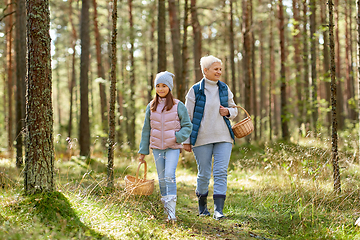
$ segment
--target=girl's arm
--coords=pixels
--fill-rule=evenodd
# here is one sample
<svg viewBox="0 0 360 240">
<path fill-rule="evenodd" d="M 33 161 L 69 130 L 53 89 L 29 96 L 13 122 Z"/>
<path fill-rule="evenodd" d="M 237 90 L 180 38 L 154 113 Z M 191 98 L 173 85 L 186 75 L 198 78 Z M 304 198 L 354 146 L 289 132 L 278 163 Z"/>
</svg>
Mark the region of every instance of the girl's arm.
<svg viewBox="0 0 360 240">
<path fill-rule="evenodd" d="M 147 155 L 149 154 L 150 136 L 150 132 L 151 128 L 150 123 L 150 104 L 148 104 L 145 115 L 144 124 L 142 130 L 141 139 L 138 153 L 145 155 Z"/>
<path fill-rule="evenodd" d="M 179 118 L 180 120 L 181 129 L 177 132 L 175 134 L 176 139 L 177 143 L 181 143 L 188 139 L 191 133 L 192 129 L 192 125 L 187 109 L 183 103 L 179 101 L 178 106 L 178 110 L 177 108 Z"/>
</svg>

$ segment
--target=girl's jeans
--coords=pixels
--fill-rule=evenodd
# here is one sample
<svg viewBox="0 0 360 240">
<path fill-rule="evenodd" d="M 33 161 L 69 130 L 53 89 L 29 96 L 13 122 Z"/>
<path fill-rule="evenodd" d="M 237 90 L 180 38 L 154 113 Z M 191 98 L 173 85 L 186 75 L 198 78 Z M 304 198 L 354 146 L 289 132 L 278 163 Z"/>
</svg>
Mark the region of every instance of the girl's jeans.
<svg viewBox="0 0 360 240">
<path fill-rule="evenodd" d="M 180 153 L 180 149 L 173 149 L 169 148 L 164 150 L 157 149 L 153 149 L 153 154 L 156 166 L 158 177 L 161 196 L 177 195 L 176 179 L 175 174 L 176 169 Z"/>
<path fill-rule="evenodd" d="M 195 147 L 193 149 L 194 154 L 197 164 L 198 168 L 197 183 L 196 193 L 199 195 L 207 196 L 209 183 L 211 177 L 212 163 L 212 157 L 214 157 L 213 169 L 214 185 L 214 196 L 219 197 L 225 197 L 227 189 L 227 171 L 229 163 L 231 153 L 232 149 L 232 143 L 226 142 L 216 142 L 218 143 L 213 143 Z"/>
</svg>

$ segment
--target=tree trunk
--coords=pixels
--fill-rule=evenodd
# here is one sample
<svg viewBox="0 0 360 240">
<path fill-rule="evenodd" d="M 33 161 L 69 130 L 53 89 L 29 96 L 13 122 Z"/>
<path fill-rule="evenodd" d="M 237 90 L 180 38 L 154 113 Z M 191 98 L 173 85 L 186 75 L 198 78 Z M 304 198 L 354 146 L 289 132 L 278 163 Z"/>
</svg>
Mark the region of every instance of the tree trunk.
<svg viewBox="0 0 360 240">
<path fill-rule="evenodd" d="M 310 26 L 311 48 L 311 70 L 312 88 L 312 92 L 311 90 L 312 96 L 311 102 L 312 118 L 312 128 L 315 136 L 317 136 L 317 131 L 318 111 L 317 90 L 318 89 L 317 84 L 316 63 L 316 52 L 317 38 L 315 34 L 316 34 L 316 0 L 310 0 L 310 7 L 311 11 L 310 20 Z"/>
<path fill-rule="evenodd" d="M 25 0 L 17 0 L 16 31 L 16 137 L 16 165 L 19 169 L 23 163 L 23 133 L 25 114 L 25 96 L 26 88 L 25 84 L 26 72 L 26 11 Z"/>
<path fill-rule="evenodd" d="M 245 102 L 244 107 L 250 114 L 254 111 L 250 111 L 251 107 L 251 54 L 251 44 L 250 27 L 249 4 L 249 0 L 243 0 L 243 44 L 244 62 L 245 90 Z"/>
<path fill-rule="evenodd" d="M 182 73 L 182 59 L 180 39 L 181 38 L 180 33 L 180 25 L 177 14 L 178 10 L 175 0 L 169 0 L 168 2 L 169 18 L 171 31 L 172 45 L 173 59 L 175 74 L 176 91 L 176 95 L 175 96 L 180 100 L 184 102 L 185 100 L 185 88 Z"/>
<path fill-rule="evenodd" d="M 184 5 L 184 13 L 183 30 L 184 28 L 182 47 L 182 65 L 183 73 L 182 71 L 183 80 L 185 85 L 184 89 L 185 93 L 188 89 L 189 84 L 188 69 L 187 65 L 188 61 L 188 55 L 187 36 L 188 36 L 187 31 L 189 25 L 188 20 L 189 7 L 188 0 L 185 0 Z"/>
<path fill-rule="evenodd" d="M 158 60 L 158 72 L 165 71 L 167 67 L 167 63 L 166 58 L 167 58 L 166 45 L 166 24 L 165 26 L 166 20 L 166 15 L 165 0 L 158 0 L 158 54 L 157 52 Z"/>
<path fill-rule="evenodd" d="M 88 77 L 89 65 L 90 44 L 89 25 L 89 10 L 90 0 L 83 0 L 82 3 L 81 16 L 80 23 L 81 27 L 80 31 L 81 47 L 81 56 L 80 79 L 80 117 L 79 136 L 80 152 L 80 156 L 85 156 L 90 159 L 90 134 L 89 111 L 89 101 L 88 97 L 89 93 L 89 75 Z"/>
<path fill-rule="evenodd" d="M 269 137 L 270 141 L 272 141 L 273 131 L 274 127 L 276 128 L 276 124 L 274 125 L 272 119 L 273 121 L 273 116 L 272 116 L 275 109 L 274 104 L 274 100 L 275 98 L 273 92 L 273 86 L 275 81 L 274 60 L 274 51 L 273 22 L 273 15 L 272 17 L 273 11 L 273 4 L 271 3 L 270 15 L 270 19 L 269 30 L 270 31 L 269 36 L 270 34 L 269 41 L 269 52 L 270 58 L 269 56 L 270 63 L 269 61 L 270 71 L 270 76 L 268 93 L 269 101 L 269 116 L 268 114 L 269 122 Z"/>
<path fill-rule="evenodd" d="M 7 16 L 6 27 L 6 47 L 7 55 L 6 53 L 7 61 L 7 82 L 8 104 L 8 117 L 7 121 L 8 131 L 8 150 L 11 154 L 12 153 L 14 137 L 13 136 L 13 66 L 12 53 L 13 45 L 12 47 L 13 39 L 12 27 L 13 23 L 13 5 L 11 1 L 12 0 L 8 0 L 7 2 L 10 14 Z"/>
<path fill-rule="evenodd" d="M 93 17 L 94 23 L 94 27 L 95 41 L 96 49 L 97 69 L 98 77 L 102 79 L 99 82 L 100 106 L 101 113 L 102 129 L 105 134 L 108 130 L 107 103 L 105 87 L 103 80 L 104 82 L 105 80 L 105 74 L 102 62 L 101 55 L 101 38 L 98 26 L 97 13 L 97 4 L 96 0 L 93 0 L 93 4 L 94 12 Z"/>
<path fill-rule="evenodd" d="M 300 10 L 300 5 L 298 0 L 293 0 L 292 3 L 294 19 L 294 32 L 293 36 L 294 56 L 294 63 L 296 68 L 295 73 L 296 88 L 297 100 L 297 110 L 298 108 L 296 119 L 297 117 L 298 126 L 300 129 L 300 126 L 304 123 L 303 114 L 302 114 L 304 110 L 303 107 L 303 92 L 304 90 L 301 78 L 301 53 L 300 44 L 301 40 L 300 27 L 300 18 L 299 14 Z"/>
<path fill-rule="evenodd" d="M 116 49 L 117 43 L 116 45 L 117 35 L 117 0 L 113 0 L 112 24 L 112 28 L 111 51 L 111 66 L 110 79 L 111 83 L 110 88 L 110 93 L 109 116 L 109 127 L 108 150 L 108 155 L 107 178 L 107 186 L 112 189 L 114 186 L 114 157 L 115 135 L 115 112 L 116 90 L 116 85 L 117 81 L 116 77 L 117 53 Z"/>
<path fill-rule="evenodd" d="M 70 0 L 69 3 L 69 20 L 71 27 L 72 34 L 71 41 L 72 56 L 71 65 L 71 76 L 69 89 L 70 95 L 69 119 L 68 128 L 68 141 L 72 140 L 71 139 L 72 132 L 73 112 L 73 108 L 74 88 L 76 84 L 76 67 L 75 69 L 76 63 L 76 52 L 75 45 L 76 47 L 77 36 L 76 29 L 74 25 L 72 15 L 73 15 L 72 6 L 72 0 Z"/>
<path fill-rule="evenodd" d="M 291 137 L 289 135 L 288 122 L 287 98 L 286 89 L 287 85 L 286 84 L 286 75 L 285 68 L 286 56 L 284 28 L 285 28 L 284 22 L 283 7 L 282 0 L 279 0 L 278 3 L 279 25 L 280 43 L 281 65 L 280 75 L 281 79 L 281 120 L 282 138 L 286 140 L 287 140 Z"/>
<path fill-rule="evenodd" d="M 323 58 L 324 73 L 324 77 L 326 81 L 324 82 L 325 88 L 325 97 L 328 104 L 327 106 L 330 106 L 331 98 L 330 83 L 331 82 L 327 80 L 330 78 L 330 64 L 329 53 L 328 28 L 325 28 L 327 29 L 323 31 L 323 41 L 324 39 L 323 46 L 323 52 L 324 60 Z M 329 0 L 323 0 L 322 4 L 321 5 L 321 21 L 323 26 L 327 26 L 327 16 L 326 11 L 327 1 Z M 328 124 L 329 122 L 328 129 L 330 129 L 331 117 L 331 112 L 330 112 L 326 114 L 326 121 Z"/>
<path fill-rule="evenodd" d="M 332 115 L 332 154 L 333 172 L 334 188 L 334 192 L 340 193 L 341 191 L 340 174 L 338 162 L 338 145 L 337 122 L 337 103 L 336 105 L 337 97 L 337 91 L 336 74 L 335 53 L 334 30 L 334 22 L 333 9 L 334 5 L 332 0 L 328 0 L 329 16 L 329 30 L 330 52 L 330 57 L 331 73 L 330 71 L 331 79 L 331 99 L 332 111 L 331 109 Z"/>
<path fill-rule="evenodd" d="M 194 41 L 193 48 L 194 64 L 195 78 L 195 82 L 201 80 L 203 76 L 200 66 L 200 60 L 202 56 L 202 42 L 201 27 L 198 18 L 197 13 L 196 0 L 191 0 L 191 25 L 192 23 Z"/>
<path fill-rule="evenodd" d="M 133 18 L 132 7 L 132 0 L 128 0 L 129 14 L 130 34 L 130 81 L 129 86 L 130 90 L 129 95 L 127 99 L 129 99 L 127 111 L 128 111 L 128 141 L 131 149 L 135 149 L 135 90 L 134 90 L 136 82 L 135 81 L 135 72 L 134 51 L 135 51 L 134 46 L 135 41 L 134 28 Z"/>
<path fill-rule="evenodd" d="M 267 108 L 268 110 L 266 94 L 267 84 L 265 72 L 265 61 L 264 40 L 265 42 L 264 35 L 264 21 L 261 19 L 259 22 L 259 39 L 260 43 L 259 50 L 260 72 L 260 102 L 259 106 L 260 112 L 260 128 L 259 135 L 260 139 L 263 139 L 263 133 L 265 132 L 266 126 L 265 118 L 267 114 Z M 262 5 L 262 1 L 260 0 L 258 5 Z"/>
<path fill-rule="evenodd" d="M 229 5 L 230 3 L 230 26 L 229 24 L 230 39 L 229 44 L 230 42 L 230 60 L 231 72 L 232 90 L 234 94 L 234 99 L 236 103 L 238 102 L 236 98 L 237 89 L 236 88 L 235 68 L 235 52 L 234 33 L 234 26 L 233 21 L 234 23 L 233 16 L 233 0 L 230 0 Z"/>
<path fill-rule="evenodd" d="M 336 64 L 336 76 L 337 80 L 342 78 L 341 65 L 342 59 L 340 51 L 341 49 L 339 31 L 339 19 L 338 0 L 333 1 L 337 7 L 334 9 L 335 25 L 335 48 L 336 54 L 335 58 Z M 342 83 L 341 81 L 337 81 L 337 93 L 339 97 L 337 99 L 337 110 L 338 108 L 337 115 L 338 127 L 339 129 L 343 129 L 345 127 L 344 116 L 343 117 L 344 109 L 344 103 L 343 94 Z"/>
<path fill-rule="evenodd" d="M 54 161 L 53 138 L 53 121 L 51 69 L 50 62 L 51 57 L 50 52 L 50 20 L 49 1 L 45 0 L 41 1 L 35 1 L 27 0 L 26 5 L 28 17 L 27 22 L 28 58 L 27 98 L 26 113 L 26 154 L 25 161 L 24 182 L 25 194 L 32 194 L 42 192 L 49 192 L 54 191 Z"/>
<path fill-rule="evenodd" d="M 257 131 L 258 125 L 258 114 L 257 93 L 257 82 L 255 72 L 255 60 L 256 62 L 255 55 L 255 36 L 254 31 L 255 33 L 255 29 L 253 26 L 253 5 L 252 0 L 249 1 L 250 6 L 249 7 L 250 17 L 251 35 L 251 65 L 252 85 L 252 105 L 254 120 L 254 140 L 257 140 L 258 130 Z"/>
<path fill-rule="evenodd" d="M 356 16 L 357 24 L 357 67 L 357 87 L 358 93 L 357 91 L 358 105 L 358 120 L 360 123 L 360 0 L 356 0 L 356 12 L 357 18 Z M 359 149 L 358 150 L 358 161 L 360 161 L 360 125 L 359 123 L 358 130 L 359 140 L 358 145 Z"/>
<path fill-rule="evenodd" d="M 304 74 L 303 77 L 304 81 L 303 83 L 304 91 L 303 89 L 304 94 L 303 101 L 303 112 L 301 113 L 304 117 L 304 121 L 306 130 L 307 133 L 309 126 L 309 121 L 310 123 L 308 111 L 310 96 L 309 74 L 309 62 L 308 41 L 309 38 L 308 35 L 307 27 L 306 27 L 308 23 L 307 18 L 307 0 L 303 0 L 303 53 L 303 70 Z"/>
</svg>

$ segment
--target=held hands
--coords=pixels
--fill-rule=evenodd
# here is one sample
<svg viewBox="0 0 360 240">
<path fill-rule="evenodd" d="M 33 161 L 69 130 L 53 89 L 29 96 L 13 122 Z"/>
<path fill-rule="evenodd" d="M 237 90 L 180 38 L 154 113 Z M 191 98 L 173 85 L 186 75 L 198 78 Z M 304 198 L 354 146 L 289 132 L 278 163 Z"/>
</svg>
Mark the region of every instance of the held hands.
<svg viewBox="0 0 360 240">
<path fill-rule="evenodd" d="M 183 144 L 183 149 L 188 152 L 191 152 L 192 150 L 191 144 Z"/>
<path fill-rule="evenodd" d="M 147 161 L 144 160 L 145 156 L 144 154 L 140 154 L 139 157 L 139 161 L 140 163 L 144 163 Z"/>
<path fill-rule="evenodd" d="M 219 112 L 221 116 L 228 116 L 230 114 L 228 109 L 220 105 L 220 107 Z"/>
</svg>

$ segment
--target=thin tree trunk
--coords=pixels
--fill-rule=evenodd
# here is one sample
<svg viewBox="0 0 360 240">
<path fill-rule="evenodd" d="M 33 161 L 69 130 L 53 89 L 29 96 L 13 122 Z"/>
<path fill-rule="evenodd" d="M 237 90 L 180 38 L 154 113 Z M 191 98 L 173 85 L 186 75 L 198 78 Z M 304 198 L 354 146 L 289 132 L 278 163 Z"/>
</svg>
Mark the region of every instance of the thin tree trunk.
<svg viewBox="0 0 360 240">
<path fill-rule="evenodd" d="M 298 126 L 300 129 L 300 126 L 304 123 L 303 114 L 303 92 L 304 90 L 301 78 L 301 55 L 300 44 L 301 40 L 300 25 L 300 18 L 299 13 L 300 5 L 298 0 L 293 0 L 292 2 L 294 18 L 294 32 L 295 32 L 293 37 L 294 53 L 294 61 L 296 68 L 295 77 L 296 83 L 297 105 L 297 118 Z"/>
<path fill-rule="evenodd" d="M 166 15 L 165 0 L 158 0 L 158 50 L 157 54 L 158 58 L 158 72 L 165 71 L 167 67 L 167 63 L 166 59 L 167 55 L 166 46 L 166 25 L 165 27 L 166 19 Z"/>
<path fill-rule="evenodd" d="M 202 46 L 201 27 L 198 18 L 197 11 L 196 0 L 191 0 L 191 20 L 193 31 L 194 43 L 193 47 L 194 65 L 195 77 L 195 81 L 200 81 L 198 80 L 202 79 L 203 75 L 200 68 L 200 60 L 202 56 Z"/>
<path fill-rule="evenodd" d="M 251 59 L 252 89 L 252 106 L 254 118 L 254 139 L 257 140 L 258 130 L 258 115 L 257 92 L 257 82 L 255 73 L 255 60 L 256 62 L 255 55 L 255 35 L 254 33 L 255 29 L 253 26 L 253 5 L 252 0 L 249 1 L 250 4 L 249 9 L 250 17 L 251 35 Z"/>
<path fill-rule="evenodd" d="M 259 24 L 259 38 L 260 44 L 259 49 L 259 53 L 260 75 L 260 102 L 259 106 L 260 112 L 260 128 L 259 135 L 260 139 L 263 139 L 263 133 L 265 132 L 266 126 L 265 118 L 267 113 L 267 102 L 266 95 L 267 83 L 265 73 L 265 66 L 264 35 L 264 24 L 263 26 L 264 21 L 260 20 L 258 26 Z M 260 0 L 259 3 L 260 7 L 262 4 L 262 0 Z"/>
<path fill-rule="evenodd" d="M 333 18 L 334 20 L 333 11 L 334 6 L 332 0 L 328 0 L 329 16 L 329 33 L 330 49 L 331 81 L 331 99 L 332 111 L 331 109 L 332 115 L 332 154 L 333 172 L 334 188 L 334 192 L 340 193 L 341 191 L 340 174 L 338 162 L 338 145 L 337 122 L 337 106 L 336 102 L 337 98 L 336 67 L 335 60 L 335 53 L 334 30 L 334 23 Z"/>
<path fill-rule="evenodd" d="M 111 66 L 110 79 L 111 83 L 110 88 L 110 93 L 109 116 L 109 127 L 108 150 L 108 155 L 107 178 L 107 187 L 113 189 L 114 187 L 114 157 L 115 135 L 115 112 L 116 90 L 116 85 L 117 81 L 116 77 L 117 53 L 116 49 L 117 43 L 116 45 L 117 35 L 117 0 L 113 0 L 112 24 L 112 28 L 111 51 Z"/>
<path fill-rule="evenodd" d="M 185 88 L 183 80 L 182 71 L 182 59 L 180 39 L 181 38 L 180 33 L 180 25 L 177 14 L 178 10 L 175 0 L 169 0 L 168 2 L 169 18 L 171 31 L 172 47 L 173 59 L 175 74 L 176 90 L 176 96 L 179 100 L 184 101 L 185 99 Z"/>
<path fill-rule="evenodd" d="M 51 57 L 50 52 L 50 19 L 49 0 L 37 1 L 26 0 L 26 6 L 28 15 L 27 22 L 28 58 L 27 94 L 26 119 L 26 150 L 24 180 L 24 188 L 26 194 L 32 194 L 40 192 L 49 192 L 54 191 L 54 161 L 53 138 L 53 122 L 51 70 L 50 61 Z"/>
<path fill-rule="evenodd" d="M 13 143 L 14 139 L 13 134 L 13 66 L 12 53 L 13 33 L 12 29 L 13 21 L 13 5 L 11 1 L 12 0 L 8 0 L 7 2 L 10 14 L 7 17 L 6 26 L 7 24 L 6 30 L 7 28 L 6 35 L 6 47 L 7 55 L 6 53 L 7 61 L 7 78 L 8 106 L 8 119 L 7 123 L 8 129 L 8 150 L 11 154 L 13 147 Z"/>
<path fill-rule="evenodd" d="M 310 95 L 309 74 L 309 57 L 308 46 L 308 42 L 309 36 L 308 38 L 307 23 L 308 25 L 307 16 L 307 10 L 308 6 L 307 4 L 307 0 L 303 0 L 303 74 L 304 72 L 303 79 L 304 92 L 303 103 L 303 112 L 301 113 L 304 117 L 305 127 L 307 133 L 309 126 L 309 121 L 310 123 L 308 111 Z"/>
<path fill-rule="evenodd" d="M 85 156 L 90 159 L 90 134 L 89 111 L 89 97 L 88 99 L 89 91 L 89 75 L 88 77 L 89 65 L 90 44 L 89 25 L 89 10 L 90 0 L 83 0 L 82 2 L 81 17 L 80 21 L 81 27 L 80 31 L 81 47 L 81 56 L 80 79 L 80 105 L 81 103 L 80 112 L 79 137 L 80 149 L 80 156 Z"/>
<path fill-rule="evenodd" d="M 336 7 L 334 8 L 335 26 L 335 51 L 336 57 L 335 55 L 336 67 L 336 78 L 341 80 L 342 76 L 342 71 L 341 65 L 342 59 L 340 50 L 341 50 L 339 31 L 339 14 L 340 14 L 338 9 L 339 3 L 338 5 L 339 0 L 335 0 L 334 3 Z M 337 81 L 337 93 L 339 97 L 337 99 L 337 107 L 338 111 L 337 113 L 338 129 L 342 129 L 345 127 L 344 116 L 343 117 L 344 109 L 344 103 L 343 94 L 342 83 L 341 81 Z"/>
<path fill-rule="evenodd" d="M 127 111 L 129 111 L 128 114 L 128 129 L 129 127 L 128 138 L 129 144 L 131 149 L 135 149 L 135 90 L 134 90 L 136 82 L 135 81 L 135 75 L 134 48 L 135 39 L 134 28 L 133 18 L 132 7 L 132 0 L 128 0 L 129 14 L 130 34 L 130 81 L 129 86 L 130 90 L 128 98 L 129 99 Z"/>
<path fill-rule="evenodd" d="M 25 84 L 26 72 L 26 15 L 25 0 L 17 0 L 16 31 L 16 165 L 19 169 L 23 163 L 23 133 L 25 114 L 25 94 L 26 88 Z"/>
<path fill-rule="evenodd" d="M 244 63 L 244 67 L 245 73 L 244 71 L 245 81 L 245 109 L 247 109 L 250 114 L 253 112 L 248 110 L 252 109 L 251 108 L 251 54 L 251 46 L 250 25 L 249 7 L 250 7 L 248 0 L 243 0 L 243 41 Z"/>
<path fill-rule="evenodd" d="M 76 63 L 76 52 L 75 45 L 76 47 L 77 36 L 76 29 L 74 25 L 72 15 L 73 15 L 72 6 L 72 0 L 70 0 L 69 3 L 69 20 L 71 27 L 72 34 L 71 41 L 72 54 L 71 67 L 71 76 L 69 89 L 70 95 L 69 119 L 68 128 L 68 141 L 72 140 L 71 139 L 72 132 L 73 112 L 73 106 L 74 90 L 76 82 L 76 67 L 75 69 Z"/>
<path fill-rule="evenodd" d="M 101 117 L 102 125 L 102 129 L 104 133 L 108 131 L 108 126 L 107 107 L 107 103 L 105 87 L 103 81 L 105 81 L 105 75 L 104 68 L 102 63 L 101 54 L 101 38 L 98 26 L 97 13 L 97 4 L 96 0 L 93 0 L 93 4 L 94 12 L 93 16 L 94 24 L 95 44 L 96 48 L 97 70 L 98 77 L 102 79 L 99 83 L 100 103 Z"/>
<path fill-rule="evenodd" d="M 330 67 L 329 50 L 328 43 L 329 45 L 328 36 L 328 28 L 325 29 L 323 33 L 323 38 L 324 42 L 323 43 L 323 52 L 324 60 L 323 58 L 324 70 L 324 79 L 328 80 L 330 76 Z M 323 1 L 321 5 L 321 21 L 324 27 L 327 25 L 327 16 L 326 11 L 327 1 L 329 0 L 323 0 Z M 328 106 L 330 106 L 331 99 L 330 82 L 326 81 L 324 82 L 325 88 L 326 101 L 328 102 Z M 331 123 L 331 112 L 330 112 L 326 114 L 326 120 L 327 123 Z M 330 129 L 330 125 L 328 125 L 328 129 Z"/>
<path fill-rule="evenodd" d="M 356 24 L 357 30 L 357 87 L 358 93 L 357 91 L 358 103 L 358 120 L 360 123 L 360 0 L 356 0 L 356 14 L 357 26 Z M 358 130 L 358 135 L 359 140 L 358 145 L 359 149 L 358 150 L 358 161 L 360 161 L 360 125 L 359 123 Z"/>
<path fill-rule="evenodd" d="M 316 52 L 317 38 L 315 34 L 316 34 L 316 0 L 310 0 L 310 7 L 311 11 L 310 20 L 310 26 L 311 48 L 311 71 L 312 89 L 311 93 L 312 93 L 311 103 L 312 117 L 312 128 L 315 136 L 317 136 L 317 131 L 318 111 L 317 90 L 318 89 L 317 84 L 316 62 L 316 57 L 317 59 Z"/>
<path fill-rule="evenodd" d="M 188 69 L 187 65 L 188 61 L 188 55 L 187 36 L 188 36 L 187 31 L 189 24 L 188 19 L 189 7 L 188 0 L 185 0 L 184 5 L 184 13 L 183 30 L 184 28 L 182 47 L 182 64 L 183 70 L 182 74 L 185 86 L 183 91 L 187 91 L 188 89 L 189 84 L 188 75 Z"/>
<path fill-rule="evenodd" d="M 272 116 L 275 109 L 274 104 L 274 100 L 273 87 L 275 79 L 275 72 L 273 67 L 274 63 L 274 51 L 273 22 L 273 15 L 272 17 L 273 11 L 273 5 L 271 2 L 270 16 L 270 20 L 269 29 L 270 33 L 269 42 L 269 52 L 270 58 L 269 56 L 270 64 L 269 62 L 270 70 L 270 76 L 268 93 L 269 99 L 269 116 L 268 114 L 269 122 L 269 137 L 270 141 L 272 141 L 273 131 L 273 116 Z"/>
<path fill-rule="evenodd" d="M 286 140 L 287 140 L 291 137 L 289 135 L 288 122 L 287 98 L 286 89 L 286 75 L 285 68 L 286 56 L 284 29 L 285 28 L 284 21 L 283 9 L 282 0 L 279 0 L 278 3 L 279 24 L 280 36 L 280 44 L 281 64 L 281 68 L 280 72 L 281 80 L 281 120 L 282 138 Z"/>
<path fill-rule="evenodd" d="M 231 73 L 232 91 L 234 92 L 234 96 L 235 102 L 238 102 L 236 98 L 236 94 L 237 90 L 236 88 L 235 67 L 235 52 L 234 33 L 234 26 L 233 21 L 234 23 L 233 16 L 233 0 L 230 0 L 229 5 L 230 3 L 230 24 L 229 28 L 230 36 L 230 59 Z"/>
</svg>

